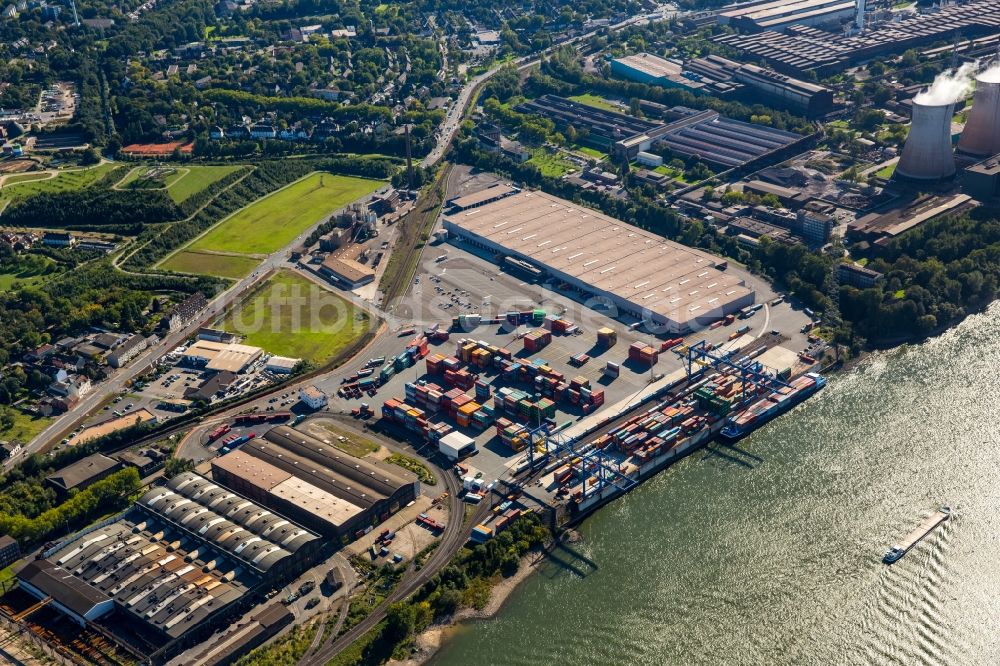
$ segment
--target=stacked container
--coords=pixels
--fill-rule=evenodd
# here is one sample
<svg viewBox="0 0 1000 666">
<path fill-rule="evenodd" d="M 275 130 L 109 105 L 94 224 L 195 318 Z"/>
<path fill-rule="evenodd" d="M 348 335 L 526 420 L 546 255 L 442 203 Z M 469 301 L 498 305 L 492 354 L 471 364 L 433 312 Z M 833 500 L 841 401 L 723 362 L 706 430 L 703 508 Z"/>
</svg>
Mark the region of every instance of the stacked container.
<svg viewBox="0 0 1000 666">
<path fill-rule="evenodd" d="M 444 365 L 445 356 L 441 354 L 435 354 L 427 357 L 425 361 L 427 374 L 434 375 L 439 375 L 443 374 L 445 368 Z"/>
<path fill-rule="evenodd" d="M 544 329 L 537 329 L 528 333 L 524 338 L 524 349 L 533 353 L 539 351 L 550 343 L 552 333 Z"/>
<path fill-rule="evenodd" d="M 650 366 L 655 365 L 658 361 L 658 351 L 653 347 L 637 341 L 630 345 L 628 355 L 629 360 L 636 361 L 645 365 Z"/>
<path fill-rule="evenodd" d="M 617 341 L 617 335 L 615 331 L 608 327 L 604 327 L 597 330 L 597 339 L 598 345 L 605 348 L 609 348 L 615 345 Z"/>
</svg>

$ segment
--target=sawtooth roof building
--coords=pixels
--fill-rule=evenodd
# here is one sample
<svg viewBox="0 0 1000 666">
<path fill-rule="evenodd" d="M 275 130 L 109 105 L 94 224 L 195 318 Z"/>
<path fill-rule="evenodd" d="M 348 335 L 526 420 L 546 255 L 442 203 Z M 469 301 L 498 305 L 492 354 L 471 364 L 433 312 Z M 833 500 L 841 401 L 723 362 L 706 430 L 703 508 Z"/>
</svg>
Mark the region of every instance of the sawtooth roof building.
<svg viewBox="0 0 1000 666">
<path fill-rule="evenodd" d="M 269 589 L 308 568 L 322 544 L 318 535 L 199 475 L 187 471 L 146 492 L 128 512 L 82 532 L 44 552 L 44 556 L 17 574 L 23 589 L 41 600 L 50 597 L 53 607 L 83 627 L 92 622 L 156 662 L 184 647 L 197 643 L 220 621 L 237 617 L 256 601 L 255 591 Z"/>
<path fill-rule="evenodd" d="M 753 303 L 756 293 L 735 272 L 727 272 L 728 264 L 725 260 L 676 243 L 593 210 L 542 192 L 524 191 L 485 205 L 445 216 L 444 223 L 451 236 L 495 255 L 513 257 L 571 285 L 587 297 L 604 297 L 622 314 L 649 322 L 677 333 L 693 331 Z"/>
<path fill-rule="evenodd" d="M 327 536 L 347 541 L 353 539 L 367 528 L 378 524 L 415 499 L 419 491 L 419 480 L 412 473 L 389 464 L 352 456 L 321 440 L 288 426 L 276 426 L 264 435 L 245 444 L 238 450 L 212 461 L 213 479 Z"/>
</svg>

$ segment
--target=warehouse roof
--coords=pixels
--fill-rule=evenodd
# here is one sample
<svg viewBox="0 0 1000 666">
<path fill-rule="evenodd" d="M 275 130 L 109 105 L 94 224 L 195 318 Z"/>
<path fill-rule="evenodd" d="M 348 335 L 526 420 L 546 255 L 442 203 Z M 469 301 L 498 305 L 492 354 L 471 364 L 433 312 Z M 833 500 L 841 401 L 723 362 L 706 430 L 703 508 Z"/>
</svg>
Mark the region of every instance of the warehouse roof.
<svg viewBox="0 0 1000 666">
<path fill-rule="evenodd" d="M 252 440 L 243 446 L 243 451 L 269 463 L 339 498 L 359 507 L 368 508 L 376 502 L 390 497 L 403 487 L 415 483 L 416 477 L 411 473 L 387 464 L 351 456 L 327 443 L 287 426 L 278 426 L 268 431 L 263 438 Z"/>
<path fill-rule="evenodd" d="M 96 453 L 85 457 L 47 476 L 46 480 L 60 489 L 66 491 L 86 484 L 92 480 L 108 473 L 119 465 L 118 461 L 99 453 Z"/>
<path fill-rule="evenodd" d="M 358 514 L 362 513 L 364 509 L 305 481 L 296 477 L 291 477 L 269 490 L 271 494 L 305 510 L 335 526 L 339 527 Z"/>
<path fill-rule="evenodd" d="M 256 580 L 243 566 L 200 544 L 167 523 L 145 517 L 141 512 L 131 512 L 119 520 L 77 537 L 51 556 L 54 562 L 39 561 L 72 573 L 78 590 L 86 592 L 95 603 L 113 598 L 124 611 L 153 626 L 172 638 L 179 637 L 213 613 L 241 597 Z"/>
<path fill-rule="evenodd" d="M 349 258 L 335 256 L 331 254 L 324 259 L 322 263 L 323 268 L 349 283 L 354 284 L 359 283 L 365 280 L 374 279 L 375 271 L 369 267 Z"/>
<path fill-rule="evenodd" d="M 108 601 L 108 597 L 84 581 L 74 576 L 68 571 L 47 560 L 41 559 L 31 562 L 19 571 L 18 577 L 32 586 L 51 597 L 60 604 L 81 617 L 90 612 L 97 604 Z"/>
<path fill-rule="evenodd" d="M 468 195 L 454 198 L 448 202 L 449 206 L 460 209 L 465 209 L 477 206 L 495 199 L 502 198 L 518 191 L 518 189 L 506 184 L 496 184 L 488 188 Z"/>
<path fill-rule="evenodd" d="M 338 527 L 365 509 L 340 498 L 262 459 L 249 454 L 242 450 L 237 450 L 212 461 L 213 470 L 218 469 L 238 477 L 261 491 L 288 502 Z"/>
<path fill-rule="evenodd" d="M 704 252 L 678 244 L 595 211 L 542 192 L 524 192 L 482 207 L 448 216 L 448 222 L 462 230 L 489 240 L 542 266 L 548 267 L 590 285 L 597 290 L 611 293 L 639 307 L 679 323 L 688 323 L 728 303 L 753 293 L 738 276 L 716 269 L 721 261 Z"/>
<path fill-rule="evenodd" d="M 227 454 L 212 460 L 212 468 L 218 468 L 235 476 L 247 483 L 268 492 L 275 486 L 291 477 L 291 474 L 280 469 L 241 450 L 234 450 Z"/>
<path fill-rule="evenodd" d="M 653 77 L 671 77 L 679 75 L 683 69 L 680 65 L 650 53 L 639 53 L 615 59 L 622 64 Z"/>
<path fill-rule="evenodd" d="M 207 361 L 205 368 L 215 370 L 223 370 L 239 373 L 249 364 L 256 360 L 263 353 L 261 348 L 242 344 L 217 342 L 206 340 L 196 340 L 185 352 L 185 357 Z"/>
</svg>

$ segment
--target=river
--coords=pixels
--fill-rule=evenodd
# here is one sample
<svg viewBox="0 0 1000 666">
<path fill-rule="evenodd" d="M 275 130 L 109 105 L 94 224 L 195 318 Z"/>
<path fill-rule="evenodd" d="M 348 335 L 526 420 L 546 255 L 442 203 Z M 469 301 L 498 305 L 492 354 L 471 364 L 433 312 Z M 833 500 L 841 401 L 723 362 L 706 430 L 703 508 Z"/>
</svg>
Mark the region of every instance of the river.
<svg viewBox="0 0 1000 666">
<path fill-rule="evenodd" d="M 496 618 L 459 628 L 431 663 L 435 666 L 589 664 L 1000 664 L 1000 403 L 1000 303 L 924 344 L 874 354 L 852 369 L 832 377 L 826 389 L 790 413 L 729 448 L 715 445 L 695 453 L 583 522 L 580 542 L 556 551 L 553 560 L 520 586 Z M 941 504 L 951 504 L 955 516 L 891 567 L 881 563 L 883 552 Z"/>
</svg>

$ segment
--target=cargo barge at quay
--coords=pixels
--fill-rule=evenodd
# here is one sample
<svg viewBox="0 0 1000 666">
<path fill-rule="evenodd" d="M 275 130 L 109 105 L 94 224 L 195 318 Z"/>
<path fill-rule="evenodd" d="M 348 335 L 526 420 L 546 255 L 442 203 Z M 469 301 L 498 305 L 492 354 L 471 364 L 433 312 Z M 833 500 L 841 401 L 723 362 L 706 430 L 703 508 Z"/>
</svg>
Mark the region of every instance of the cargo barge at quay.
<svg viewBox="0 0 1000 666">
<path fill-rule="evenodd" d="M 883 559 L 884 563 L 891 564 L 899 560 L 920 541 L 951 517 L 951 508 L 943 505 L 940 509 L 922 521 L 920 525 L 902 540 L 888 550 Z"/>
<path fill-rule="evenodd" d="M 779 389 L 755 402 L 734 416 L 730 417 L 720 433 L 723 439 L 734 441 L 741 438 L 802 402 L 826 386 L 826 379 L 817 373 L 808 373 L 793 380 L 786 386 Z"/>
<path fill-rule="evenodd" d="M 799 377 L 774 392 L 755 382 L 748 382 L 732 373 L 715 373 L 688 384 L 680 394 L 649 409 L 633 414 L 578 448 L 578 457 L 563 457 L 559 464 L 549 463 L 542 485 L 555 491 L 555 500 L 565 496 L 575 522 L 628 491 L 676 461 L 707 445 L 734 423 L 740 424 L 739 436 L 743 436 L 804 401 L 824 387 L 827 381 L 821 375 L 810 373 Z M 749 413 L 754 419 L 745 418 Z"/>
</svg>

